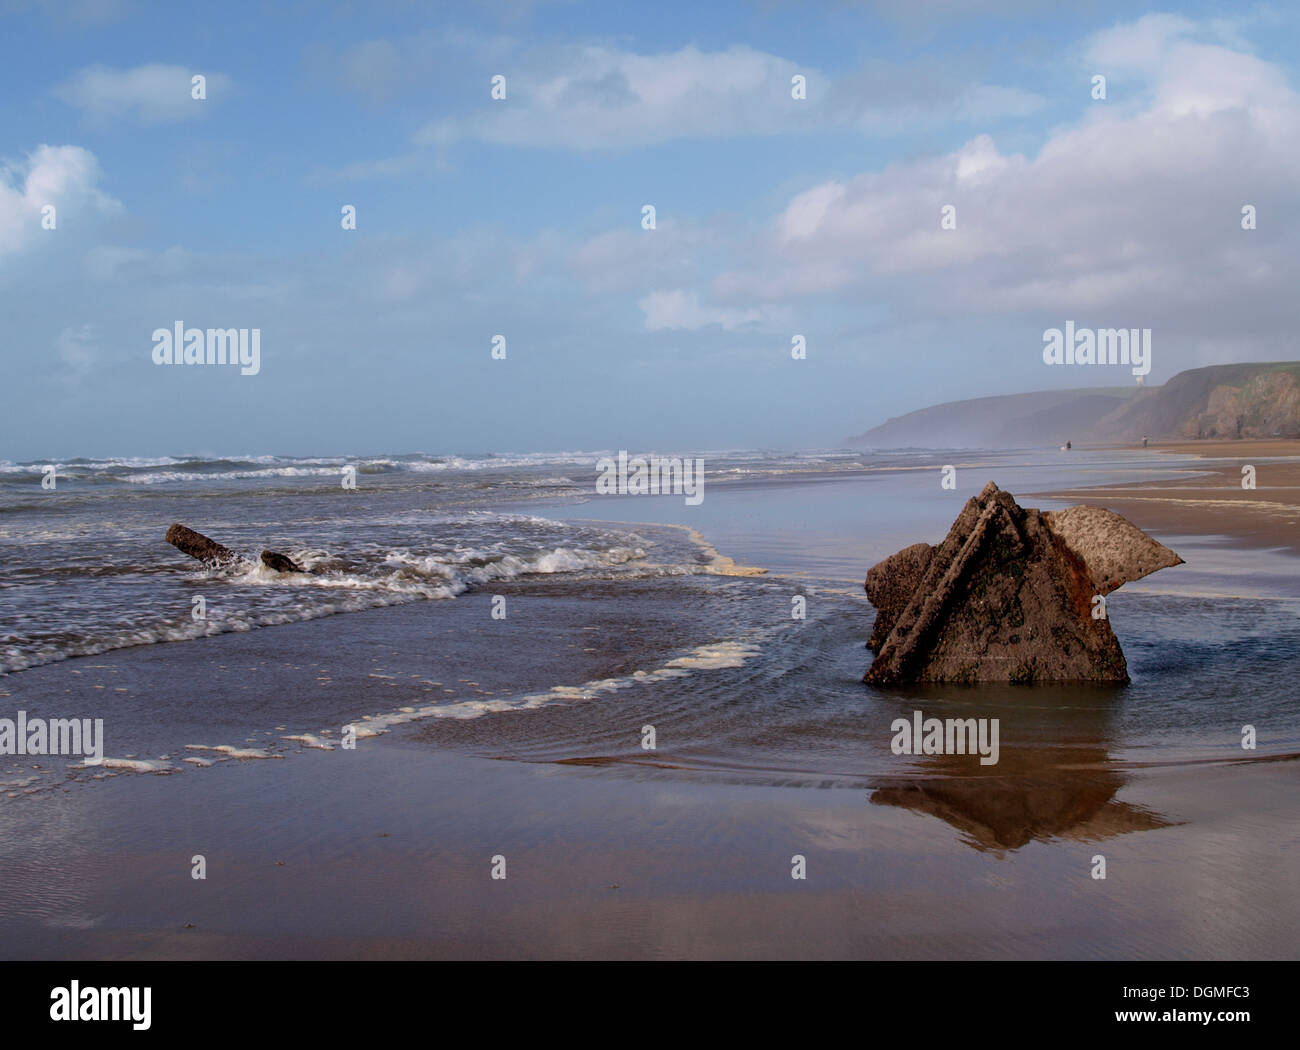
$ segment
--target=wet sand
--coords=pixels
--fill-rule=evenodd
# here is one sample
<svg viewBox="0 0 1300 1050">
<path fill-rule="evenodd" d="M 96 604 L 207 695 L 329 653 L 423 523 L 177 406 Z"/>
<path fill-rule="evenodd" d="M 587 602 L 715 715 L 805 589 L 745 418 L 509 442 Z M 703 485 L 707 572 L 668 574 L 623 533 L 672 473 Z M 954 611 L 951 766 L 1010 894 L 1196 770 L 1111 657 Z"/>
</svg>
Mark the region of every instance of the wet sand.
<svg viewBox="0 0 1300 1050">
<path fill-rule="evenodd" d="M 1035 495 L 1077 503 L 1100 505 L 1123 515 L 1140 527 L 1155 534 L 1221 536 L 1234 546 L 1286 549 L 1300 555 L 1300 440 L 1244 440 L 1240 441 L 1194 441 L 1151 445 L 1150 451 L 1203 457 L 1205 461 L 1184 477 L 1158 482 L 1060 489 Z M 1255 489 L 1242 488 L 1242 466 L 1255 466 Z"/>
<path fill-rule="evenodd" d="M 355 752 L 306 753 L 281 762 L 232 762 L 186 776 L 127 775 L 64 793 L 56 806 L 7 807 L 1 876 L 7 886 L 24 885 L 22 913 L 9 893 L 0 927 L 5 958 L 526 958 L 1292 958 L 1300 908 L 1296 895 L 1295 761 L 1213 762 L 1154 768 L 1129 779 L 1128 804 L 1165 817 L 1132 833 L 1089 824 L 1076 836 L 1038 835 L 1019 848 L 981 849 L 942 817 L 863 790 L 699 783 L 651 770 L 622 771 L 511 761 L 427 749 L 396 736 L 368 742 Z M 807 879 L 791 879 L 791 857 L 806 857 Z M 190 878 L 195 854 L 206 857 L 207 879 Z M 1106 881 L 1090 878 L 1097 854 L 1107 858 Z M 1009 769 L 995 784 L 1005 794 L 1019 775 Z M 506 879 L 492 879 L 494 857 L 506 858 Z M 934 804 L 962 805 L 936 791 Z M 1040 796 L 1032 779 L 1022 794 Z"/>
</svg>

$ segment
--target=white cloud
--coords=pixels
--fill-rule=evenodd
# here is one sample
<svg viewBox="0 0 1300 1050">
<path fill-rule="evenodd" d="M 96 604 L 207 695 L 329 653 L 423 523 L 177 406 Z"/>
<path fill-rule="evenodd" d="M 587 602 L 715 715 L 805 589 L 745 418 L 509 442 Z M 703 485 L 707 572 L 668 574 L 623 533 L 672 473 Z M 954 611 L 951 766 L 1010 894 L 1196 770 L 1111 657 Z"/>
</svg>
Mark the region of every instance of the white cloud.
<svg viewBox="0 0 1300 1050">
<path fill-rule="evenodd" d="M 152 63 L 120 71 L 99 65 L 82 69 L 52 91 L 56 98 L 82 110 L 90 120 L 99 123 L 127 120 L 146 125 L 174 122 L 198 118 L 231 87 L 232 80 L 223 73 L 204 70 L 191 70 L 181 66 Z M 192 76 L 202 74 L 206 79 L 206 98 L 198 101 L 192 97 Z"/>
<path fill-rule="evenodd" d="M 65 237 L 77 228 L 76 220 L 87 213 L 116 214 L 122 210 L 122 204 L 97 188 L 102 174 L 94 154 L 80 147 L 41 145 L 28 154 L 25 163 L 0 165 L 0 258 L 18 253 L 33 245 L 39 237 Z M 47 230 L 42 226 L 43 210 L 46 205 L 54 205 L 55 230 Z"/>
<path fill-rule="evenodd" d="M 733 309 L 701 306 L 697 292 L 678 289 L 653 292 L 639 300 L 638 305 L 645 316 L 645 328 L 649 331 L 672 329 L 696 330 L 714 325 L 730 330 L 762 322 L 765 316 L 763 311 L 755 309 Z"/>
<path fill-rule="evenodd" d="M 847 189 L 841 182 L 829 182 L 797 195 L 777 221 L 777 233 L 779 241 L 783 243 L 807 239 L 815 235 L 821 227 L 831 209 L 838 206 L 844 198 Z"/>
<path fill-rule="evenodd" d="M 483 54 L 480 66 L 506 75 L 507 98 L 488 102 L 488 81 L 483 82 L 484 103 L 471 113 L 444 115 L 425 124 L 414 136 L 415 145 L 444 147 L 460 139 L 476 139 L 500 144 L 581 150 L 638 147 L 679 139 L 738 137 L 850 129 L 871 134 L 900 134 L 933 124 L 1022 116 L 1043 107 L 1043 99 L 1026 91 L 990 85 L 967 85 L 951 76 L 936 77 L 934 69 L 877 64 L 836 81 L 808 63 L 739 45 L 709 52 L 691 44 L 674 51 L 646 54 L 600 45 L 522 49 L 497 39 L 459 43 Z M 337 74 L 346 86 L 372 101 L 405 76 L 385 62 L 383 74 L 372 69 L 381 53 L 392 60 L 391 45 L 374 42 L 348 53 Z M 805 77 L 806 99 L 792 98 L 792 77 Z M 407 64 L 428 64 L 428 55 L 422 52 Z"/>
<path fill-rule="evenodd" d="M 1085 61 L 1095 65 L 1100 73 L 1118 72 L 1148 74 L 1161 62 L 1173 41 L 1195 35 L 1198 27 L 1188 19 L 1171 14 L 1153 13 L 1142 17 L 1134 22 L 1122 23 L 1093 35 L 1084 48 Z"/>
<path fill-rule="evenodd" d="M 471 137 L 504 144 L 589 149 L 651 144 L 680 138 L 729 137 L 796 129 L 806 114 L 790 96 L 791 76 L 800 72 L 814 81 L 819 74 L 792 61 L 743 46 L 707 53 L 692 45 L 670 53 L 646 55 L 604 47 L 587 46 L 531 55 L 507 76 L 507 100 L 491 102 L 468 119 L 433 121 L 417 134 L 416 141 L 423 145 L 443 144 L 456 137 Z"/>
<path fill-rule="evenodd" d="M 704 223 L 685 223 L 661 218 L 655 231 L 641 230 L 638 212 L 629 215 L 627 226 L 592 236 L 571 252 L 570 261 L 572 269 L 590 292 L 608 292 L 637 290 L 656 285 L 681 285 L 695 280 L 703 260 L 712 247 L 722 240 L 724 232 Z"/>
<path fill-rule="evenodd" d="M 1278 67 L 1246 53 L 1195 38 L 1200 32 L 1183 19 L 1147 19 L 1096 35 L 1084 53 L 1143 74 L 1145 89 L 1140 104 L 1091 103 L 1076 124 L 1058 128 L 1032 157 L 1000 150 L 992 136 L 979 135 L 955 152 L 819 184 L 793 197 L 739 265 L 718 274 L 711 283 L 711 301 L 748 308 L 815 294 L 887 305 L 895 316 L 1104 312 L 1108 323 L 1161 324 L 1192 339 L 1224 339 L 1232 327 L 1268 331 L 1278 353 L 1286 350 L 1278 308 L 1300 276 L 1299 234 L 1278 218 L 1300 206 L 1300 100 Z M 1271 218 L 1253 232 L 1240 229 L 1240 208 L 1249 202 Z M 957 230 L 940 229 L 941 208 L 951 203 L 957 210 Z"/>
</svg>

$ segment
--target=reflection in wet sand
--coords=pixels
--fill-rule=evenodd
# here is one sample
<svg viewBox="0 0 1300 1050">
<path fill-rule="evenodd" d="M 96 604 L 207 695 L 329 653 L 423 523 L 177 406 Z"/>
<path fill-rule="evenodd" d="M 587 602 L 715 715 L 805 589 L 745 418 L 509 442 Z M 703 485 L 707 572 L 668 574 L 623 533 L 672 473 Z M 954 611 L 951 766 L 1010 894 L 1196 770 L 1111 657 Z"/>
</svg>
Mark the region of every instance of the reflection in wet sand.
<svg viewBox="0 0 1300 1050">
<path fill-rule="evenodd" d="M 926 716 L 1000 719 L 1001 749 L 997 766 L 981 766 L 978 754 L 899 757 L 909 765 L 898 776 L 872 778 L 871 804 L 901 807 L 942 819 L 959 831 L 964 842 L 981 851 L 1017 850 L 1034 840 L 1098 841 L 1120 834 L 1172 826 L 1172 822 L 1146 808 L 1118 800 L 1115 796 L 1126 782 L 1111 755 L 1114 734 L 1113 707 L 1122 690 L 1095 687 L 981 688 L 945 692 L 919 691 L 892 700 L 901 718 L 923 709 Z"/>
</svg>

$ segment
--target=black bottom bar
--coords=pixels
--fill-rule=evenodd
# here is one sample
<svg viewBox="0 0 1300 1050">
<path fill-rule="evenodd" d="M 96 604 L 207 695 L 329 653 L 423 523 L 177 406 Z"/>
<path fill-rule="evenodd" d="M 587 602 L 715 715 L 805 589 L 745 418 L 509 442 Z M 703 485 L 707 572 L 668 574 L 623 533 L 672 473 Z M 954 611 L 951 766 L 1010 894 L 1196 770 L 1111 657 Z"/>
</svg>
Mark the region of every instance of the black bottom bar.
<svg viewBox="0 0 1300 1050">
<path fill-rule="evenodd" d="M 115 1029 L 136 1036 L 181 1036 L 210 1032 L 374 1037 L 413 1026 L 430 1035 L 564 1037 L 603 1042 L 622 1031 L 681 1035 L 705 1025 L 735 1035 L 752 1030 L 770 1039 L 785 1032 L 819 1040 L 845 1021 L 866 1041 L 898 1034 L 982 1036 L 999 1030 L 1050 1037 L 1130 1032 L 1136 1038 L 1198 1032 L 1217 1041 L 1280 1034 L 1293 1023 L 1296 962 L 986 963 L 571 963 L 17 962 L 0 964 L 0 996 L 7 1034 L 95 1036 Z"/>
</svg>

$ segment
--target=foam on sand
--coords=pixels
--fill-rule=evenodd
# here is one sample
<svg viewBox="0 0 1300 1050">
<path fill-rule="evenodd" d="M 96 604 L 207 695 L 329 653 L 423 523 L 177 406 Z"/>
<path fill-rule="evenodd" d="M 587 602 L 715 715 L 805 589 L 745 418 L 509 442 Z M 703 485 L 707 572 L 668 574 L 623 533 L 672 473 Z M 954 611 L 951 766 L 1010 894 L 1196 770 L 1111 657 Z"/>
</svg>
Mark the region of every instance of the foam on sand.
<svg viewBox="0 0 1300 1050">
<path fill-rule="evenodd" d="M 639 670 L 623 677 L 590 681 L 580 685 L 557 685 L 543 692 L 404 708 L 387 714 L 363 716 L 351 723 L 356 740 L 377 736 L 395 726 L 428 718 L 473 719 L 492 713 L 530 710 L 555 704 L 594 699 L 599 696 L 649 683 L 688 676 L 698 672 L 740 667 L 761 650 L 755 642 L 733 639 L 696 647 L 651 670 Z"/>
<path fill-rule="evenodd" d="M 763 567 L 739 565 L 734 559 L 719 552 L 716 546 L 707 540 L 700 531 L 690 526 L 676 523 L 660 522 L 656 523 L 646 522 L 602 521 L 595 519 L 585 519 L 591 522 L 612 526 L 625 527 L 631 525 L 646 528 L 676 529 L 685 532 L 706 559 L 699 571 L 712 575 L 750 577 L 766 575 L 769 570 Z"/>
<path fill-rule="evenodd" d="M 258 748 L 238 748 L 231 745 L 218 745 L 214 746 L 206 745 L 188 744 L 184 746 L 188 750 L 208 750 L 220 753 L 228 758 L 243 759 L 276 759 L 284 757 Z"/>
<path fill-rule="evenodd" d="M 335 745 L 331 742 L 309 733 L 303 733 L 301 734 L 287 735 L 282 737 L 282 739 L 301 743 L 306 747 L 323 750 L 335 750 Z"/>
<path fill-rule="evenodd" d="M 88 758 L 80 764 L 80 768 L 106 768 L 138 773 L 165 773 L 173 771 L 174 767 L 168 761 L 156 760 L 143 760 L 124 758 L 105 757 L 101 759 Z"/>
</svg>

